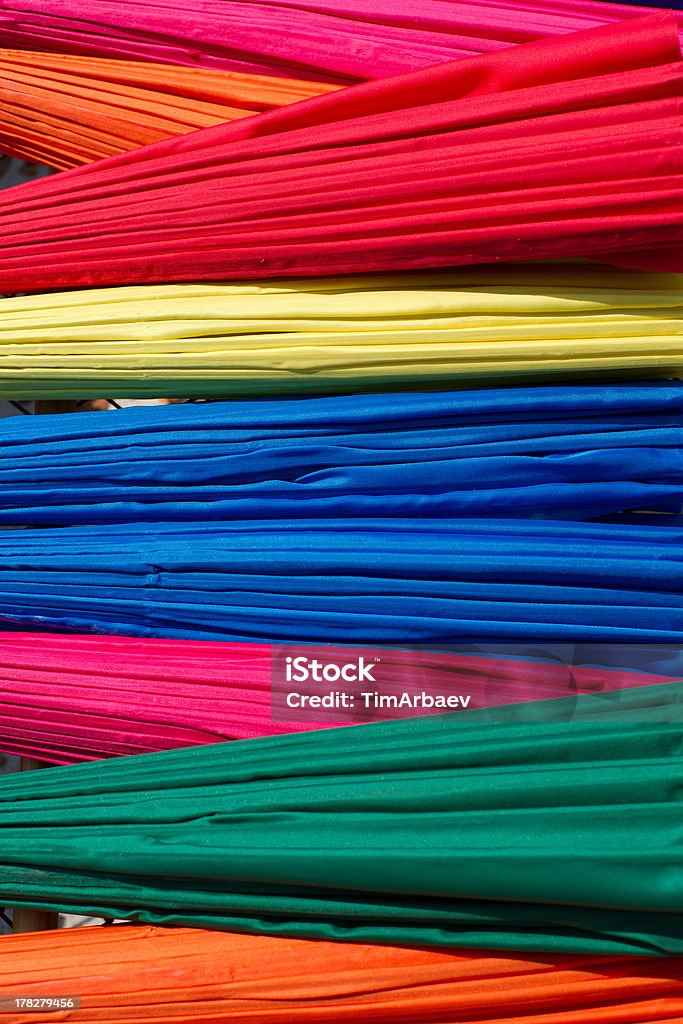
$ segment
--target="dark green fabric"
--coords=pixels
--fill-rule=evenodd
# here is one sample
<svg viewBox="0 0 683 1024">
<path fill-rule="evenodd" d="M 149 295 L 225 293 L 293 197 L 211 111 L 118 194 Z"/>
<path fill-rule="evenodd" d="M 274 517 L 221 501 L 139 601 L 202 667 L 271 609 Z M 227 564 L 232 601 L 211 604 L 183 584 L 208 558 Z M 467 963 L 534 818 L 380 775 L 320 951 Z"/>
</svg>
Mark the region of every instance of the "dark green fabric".
<svg viewBox="0 0 683 1024">
<path fill-rule="evenodd" d="M 572 722 L 538 722 L 539 707 L 508 709 L 508 722 L 492 722 L 496 710 L 426 718 L 224 744 L 48 770 L 0 781 L 0 903 L 106 914 L 135 920 L 346 940 L 545 951 L 683 953 L 683 683 L 571 699 Z"/>
</svg>

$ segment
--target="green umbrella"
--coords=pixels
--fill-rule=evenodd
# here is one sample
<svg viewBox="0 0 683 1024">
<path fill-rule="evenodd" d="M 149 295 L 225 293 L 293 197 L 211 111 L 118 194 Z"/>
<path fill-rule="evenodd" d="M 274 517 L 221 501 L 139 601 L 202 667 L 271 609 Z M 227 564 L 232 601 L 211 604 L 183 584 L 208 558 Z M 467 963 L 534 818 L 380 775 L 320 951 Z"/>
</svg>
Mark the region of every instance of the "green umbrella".
<svg viewBox="0 0 683 1024">
<path fill-rule="evenodd" d="M 573 721 L 561 722 L 567 701 L 553 701 L 550 716 L 542 703 L 508 709 L 506 722 L 494 721 L 495 712 L 474 712 L 467 721 L 451 715 L 238 742 L 47 770 L 0 782 L 0 900 L 9 905 L 45 907 L 156 923 L 185 924 L 237 931 L 368 942 L 595 953 L 683 954 L 683 850 L 681 769 L 683 682 L 573 699 Z"/>
</svg>

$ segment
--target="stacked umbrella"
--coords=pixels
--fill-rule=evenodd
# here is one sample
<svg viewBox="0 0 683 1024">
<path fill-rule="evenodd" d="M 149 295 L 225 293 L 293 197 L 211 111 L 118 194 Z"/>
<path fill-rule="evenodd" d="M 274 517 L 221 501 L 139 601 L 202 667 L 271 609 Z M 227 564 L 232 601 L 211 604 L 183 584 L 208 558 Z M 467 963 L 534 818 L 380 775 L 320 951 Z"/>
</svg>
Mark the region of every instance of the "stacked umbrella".
<svg viewBox="0 0 683 1024">
<path fill-rule="evenodd" d="M 0 723 L 5 751 L 54 763 L 67 763 L 237 739 L 413 715 L 415 710 L 400 711 L 373 701 L 368 707 L 334 708 L 315 715 L 299 709 L 275 716 L 273 704 L 287 708 L 274 683 L 269 645 L 252 643 L 220 643 L 151 639 L 134 641 L 124 637 L 29 634 L 5 633 L 0 640 Z M 437 695 L 462 693 L 461 707 L 492 705 L 503 720 L 506 705 L 587 694 L 602 695 L 676 681 L 670 673 L 681 673 L 680 658 L 666 659 L 666 650 L 642 648 L 629 652 L 632 669 L 592 663 L 605 652 L 590 645 L 575 653 L 572 666 L 562 663 L 558 646 L 519 651 L 509 645 L 475 653 L 402 650 L 334 648 L 336 659 L 370 658 L 381 665 L 382 693 L 399 694 L 412 687 Z M 577 708 L 563 704 L 547 712 L 573 718 Z M 621 713 L 620 703 L 604 705 Z M 324 658 L 331 650 L 322 647 L 318 653 Z M 437 700 L 430 706 L 438 713 Z"/>
<path fill-rule="evenodd" d="M 418 9 L 404 0 L 274 0 L 246 4 L 230 0 L 204 0 L 199 11 L 192 0 L 171 0 L 161 7 L 146 0 L 112 3 L 105 0 L 2 0 L 0 7 L 0 34 L 5 45 L 103 57 L 121 57 L 189 66 L 209 67 L 344 83 L 385 77 L 456 59 L 491 52 L 517 44 L 605 25 L 618 25 L 643 13 L 642 7 L 598 0 L 527 0 L 522 6 L 502 0 L 456 2 L 423 0 Z M 652 6 L 677 7 L 677 3 Z"/>
<path fill-rule="evenodd" d="M 153 923 L 181 924 L 263 934 L 452 948 L 471 947 L 548 952 L 682 954 L 679 778 L 681 683 L 619 692 L 624 719 L 618 721 L 591 697 L 580 698 L 574 723 L 488 722 L 486 709 L 463 721 L 448 715 L 193 748 L 65 767 L 5 781 L 0 788 L 1 826 L 0 892 L 8 901 Z"/>
<path fill-rule="evenodd" d="M 0 288 L 4 291 L 28 291 L 105 284 L 387 271 L 564 256 L 591 256 L 642 269 L 683 270 L 680 160 L 683 135 L 679 106 L 683 66 L 674 17 L 660 14 L 582 33 L 580 53 L 572 36 L 528 44 L 525 61 L 510 49 L 372 83 L 168 140 L 14 190 L 11 202 L 0 203 L 0 228 L 6 241 L 0 256 Z"/>
<path fill-rule="evenodd" d="M 407 274 L 261 282 L 254 284 L 177 284 L 60 292 L 0 299 L 0 394 L 10 398 L 41 396 L 76 398 L 95 389 L 150 398 L 160 394 L 211 397 L 375 391 L 565 379 L 590 380 L 595 374 L 638 374 L 640 379 L 677 376 L 683 364 L 682 275 L 613 270 L 595 265 L 563 264 L 508 266 Z"/>
<path fill-rule="evenodd" d="M 603 1017 L 624 1024 L 672 1023 L 683 1013 L 683 989 L 678 959 L 641 956 L 596 956 L 542 955 L 519 958 L 473 953 L 252 936 L 205 930 L 122 925 L 111 928 L 87 928 L 76 932 L 18 936 L 4 943 L 0 982 L 21 980 L 22 991 L 33 996 L 66 990 L 77 972 L 83 1001 L 76 1015 L 86 1024 L 114 1024 L 124 1020 L 140 1020 L 152 1012 L 159 1021 L 191 1020 L 206 1024 L 219 1020 L 235 1024 L 252 1020 L 274 1024 L 372 1019 L 380 1024 L 422 1024 L 427 1019 L 438 1024 L 452 1024 L 455 1005 L 461 1021 L 474 1019 L 485 1024 L 516 1018 L 533 1006 L 537 1020 L 552 1020 L 558 1024 L 592 1024 Z M 25 1014 L 7 1012 L 7 1024 L 25 1024 Z M 83 978 L 82 964 L 97 964 L 97 972 Z M 161 964 L 173 963 L 172 974 L 165 975 Z M 50 985 L 41 980 L 49 973 Z"/>
<path fill-rule="evenodd" d="M 3 102 L 0 124 L 0 146 L 7 154 L 61 168 L 76 166 L 163 139 L 331 91 L 334 87 L 316 83 L 244 74 L 150 64 L 132 61 L 92 60 L 88 58 L 0 49 L 0 94 Z"/>
<path fill-rule="evenodd" d="M 683 861 L 679 847 L 683 607 L 681 556 L 681 300 L 683 225 L 680 16 L 594 0 L 490 4 L 345 0 L 151 5 L 137 0 L 0 0 L 0 143 L 8 152 L 70 170 L 10 191 L 0 201 L 0 394 L 15 400 L 101 393 L 233 401 L 34 419 L 0 428 L 0 720 L 7 750 L 63 766 L 0 783 L 0 894 L 8 905 L 95 914 L 151 925 L 7 939 L 0 993 L 50 994 L 27 957 L 58 985 L 82 976 L 83 1020 L 138 1019 L 154 1003 L 160 1018 L 296 1020 L 551 1020 L 675 1021 L 681 1012 Z M 391 695 L 415 688 L 464 695 L 457 713 L 399 720 L 379 701 L 368 715 L 275 715 L 275 675 L 289 651 L 324 660 L 370 658 Z"/>
</svg>

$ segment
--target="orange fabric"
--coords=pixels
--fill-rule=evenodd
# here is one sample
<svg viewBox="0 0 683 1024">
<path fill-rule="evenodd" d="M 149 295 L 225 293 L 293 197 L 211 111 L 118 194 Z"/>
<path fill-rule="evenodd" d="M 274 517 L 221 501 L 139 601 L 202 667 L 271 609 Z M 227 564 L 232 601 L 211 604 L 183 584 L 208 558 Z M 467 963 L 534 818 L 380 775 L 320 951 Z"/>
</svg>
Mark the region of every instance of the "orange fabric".
<svg viewBox="0 0 683 1024">
<path fill-rule="evenodd" d="M 116 926 L 17 935 L 0 939 L 0 996 L 83 996 L 82 1010 L 40 1015 L 40 1019 L 106 1024 L 118 1021 L 191 1021 L 195 1024 L 257 1021 L 261 1024 L 317 1024 L 340 1022 L 474 1024 L 639 1024 L 680 1022 L 683 1018 L 683 962 L 678 959 L 635 957 L 553 957 L 540 955 L 527 959 L 241 935 L 188 929 Z M 36 1024 L 36 1013 L 2 1013 L 3 1024 Z"/>
<path fill-rule="evenodd" d="M 335 85 L 168 65 L 0 49 L 0 152 L 62 169 L 70 168 L 170 137 L 274 108 L 338 89 Z"/>
</svg>

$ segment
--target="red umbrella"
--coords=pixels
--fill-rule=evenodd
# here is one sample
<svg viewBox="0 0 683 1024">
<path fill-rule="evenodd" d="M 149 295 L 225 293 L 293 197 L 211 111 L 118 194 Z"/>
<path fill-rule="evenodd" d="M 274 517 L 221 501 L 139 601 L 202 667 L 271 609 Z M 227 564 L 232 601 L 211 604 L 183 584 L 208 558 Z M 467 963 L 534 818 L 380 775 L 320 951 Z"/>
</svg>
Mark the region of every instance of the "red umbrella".
<svg viewBox="0 0 683 1024">
<path fill-rule="evenodd" d="M 674 16 L 658 13 L 614 27 L 591 30 L 359 86 L 257 116 L 196 132 L 4 192 L 0 218 L 4 247 L 0 262 L 0 291 L 11 292 L 123 283 L 366 272 L 588 254 L 649 269 L 683 270 L 683 183 L 681 172 L 683 66 Z"/>
</svg>

